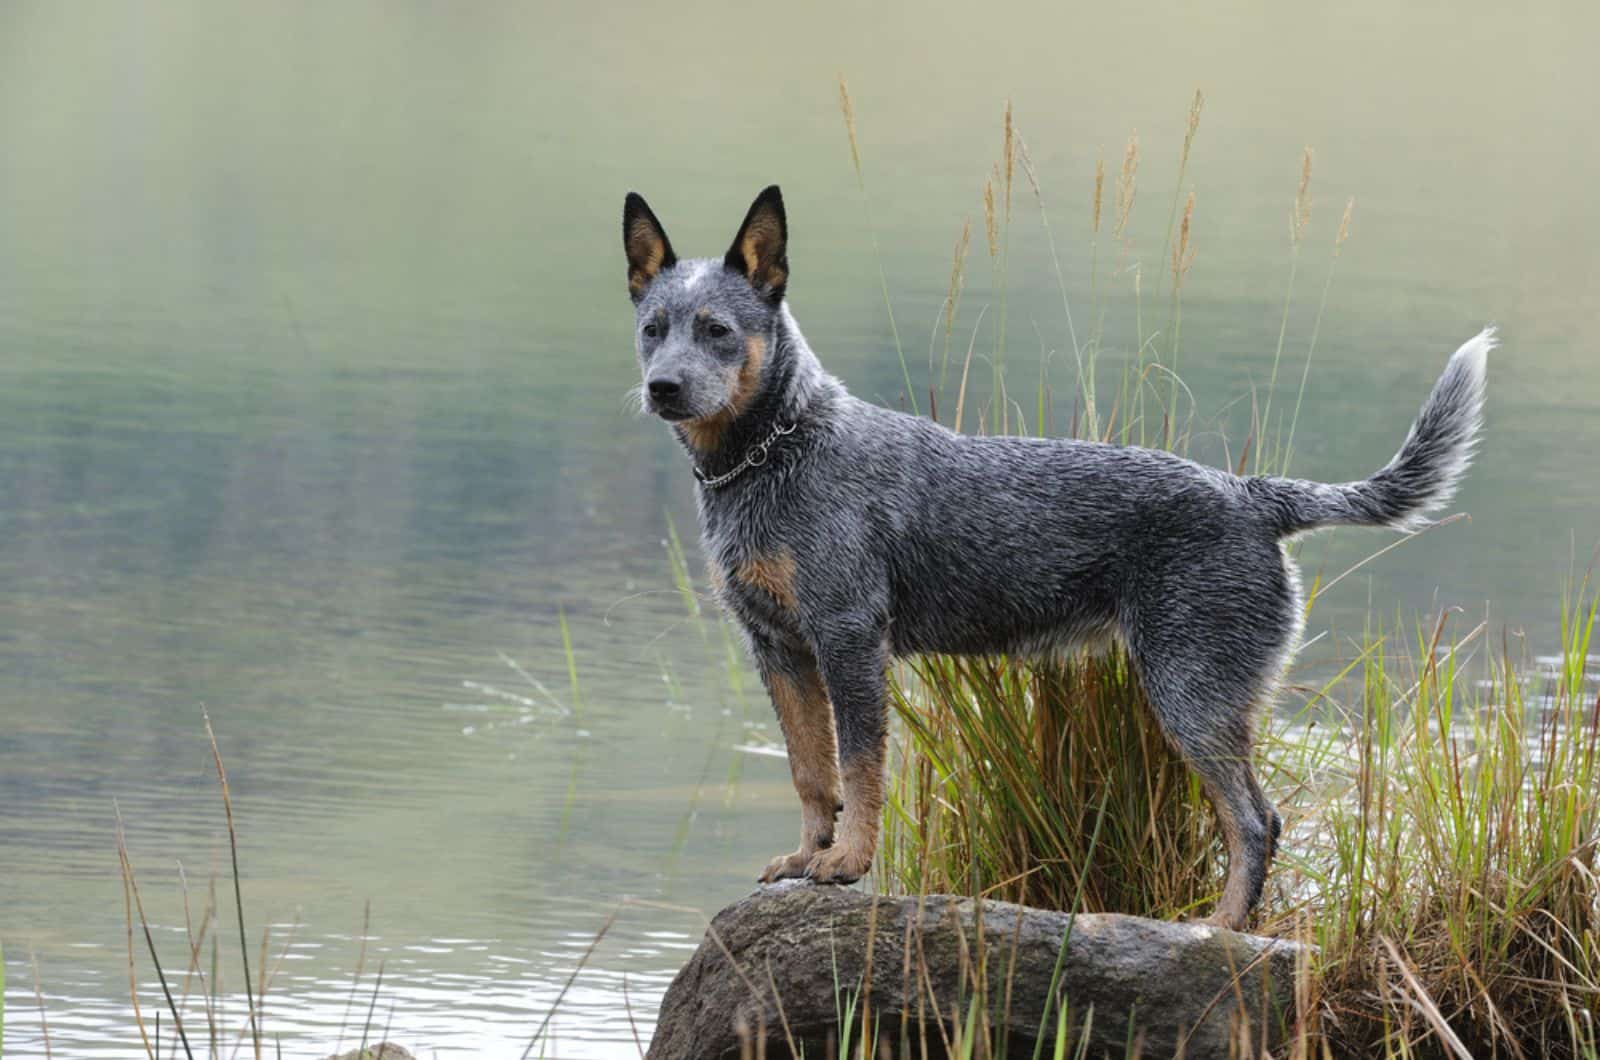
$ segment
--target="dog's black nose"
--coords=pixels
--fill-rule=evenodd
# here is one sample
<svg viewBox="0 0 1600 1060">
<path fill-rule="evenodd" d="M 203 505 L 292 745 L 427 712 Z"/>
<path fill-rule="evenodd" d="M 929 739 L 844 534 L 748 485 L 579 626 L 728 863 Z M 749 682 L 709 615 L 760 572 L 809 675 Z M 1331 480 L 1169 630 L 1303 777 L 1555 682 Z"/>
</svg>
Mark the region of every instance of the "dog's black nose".
<svg viewBox="0 0 1600 1060">
<path fill-rule="evenodd" d="M 680 392 L 681 386 L 677 380 L 666 378 L 649 379 L 647 386 L 650 396 L 657 400 L 667 400 L 677 397 Z"/>
</svg>

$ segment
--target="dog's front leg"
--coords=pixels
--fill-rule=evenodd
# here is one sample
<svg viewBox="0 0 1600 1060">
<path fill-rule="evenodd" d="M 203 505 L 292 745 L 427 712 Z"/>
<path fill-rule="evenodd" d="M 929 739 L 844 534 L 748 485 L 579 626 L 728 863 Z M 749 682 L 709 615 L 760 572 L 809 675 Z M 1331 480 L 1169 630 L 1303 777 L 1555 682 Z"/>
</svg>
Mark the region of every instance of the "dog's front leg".
<svg viewBox="0 0 1600 1060">
<path fill-rule="evenodd" d="M 761 882 L 804 876 L 812 859 L 834 842 L 835 818 L 840 806 L 840 787 L 833 711 L 815 661 L 808 651 L 757 643 L 756 656 L 761 676 L 768 690 L 784 734 L 792 779 L 802 807 L 800 846 L 795 852 L 773 858 L 759 878 Z"/>
<path fill-rule="evenodd" d="M 870 868 L 876 850 L 883 807 L 886 727 L 886 669 L 889 662 L 882 623 L 858 616 L 834 623 L 818 644 L 821 673 L 833 706 L 839 751 L 844 807 L 833 845 L 818 852 L 811 860 L 806 874 L 818 882 L 847 884 L 863 877 Z"/>
</svg>

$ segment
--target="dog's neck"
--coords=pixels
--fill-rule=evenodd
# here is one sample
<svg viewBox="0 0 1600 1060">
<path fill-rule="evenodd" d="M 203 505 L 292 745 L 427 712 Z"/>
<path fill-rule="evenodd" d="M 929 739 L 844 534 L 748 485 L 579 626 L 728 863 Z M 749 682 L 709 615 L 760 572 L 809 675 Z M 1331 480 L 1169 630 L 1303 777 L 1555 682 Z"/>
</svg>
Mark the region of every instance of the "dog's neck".
<svg viewBox="0 0 1600 1060">
<path fill-rule="evenodd" d="M 704 424 L 693 430 L 679 425 L 674 432 L 698 468 L 706 476 L 720 475 L 739 465 L 752 447 L 770 439 L 776 429 L 803 426 L 822 393 L 841 386 L 824 372 L 785 305 L 780 307 L 765 338 L 767 353 L 761 366 L 761 377 L 754 394 L 733 418 L 711 430 Z"/>
</svg>

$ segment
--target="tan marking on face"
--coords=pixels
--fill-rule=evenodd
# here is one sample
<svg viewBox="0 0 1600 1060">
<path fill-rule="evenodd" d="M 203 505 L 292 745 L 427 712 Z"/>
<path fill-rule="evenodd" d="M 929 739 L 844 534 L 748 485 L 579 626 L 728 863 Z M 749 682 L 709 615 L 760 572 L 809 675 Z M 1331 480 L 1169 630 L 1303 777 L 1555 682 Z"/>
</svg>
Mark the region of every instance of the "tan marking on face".
<svg viewBox="0 0 1600 1060">
<path fill-rule="evenodd" d="M 743 413 L 758 392 L 766 351 L 766 342 L 761 336 L 750 336 L 745 343 L 745 356 L 739 368 L 729 402 L 735 418 Z"/>
<path fill-rule="evenodd" d="M 726 404 L 713 414 L 683 423 L 681 427 L 688 441 L 698 451 L 704 453 L 713 452 L 719 447 L 728 426 L 743 413 L 758 392 L 766 351 L 766 342 L 761 336 L 750 336 L 745 343 L 745 355 L 735 375 Z"/>
<path fill-rule="evenodd" d="M 759 554 L 749 559 L 735 570 L 734 576 L 746 585 L 763 590 L 787 610 L 793 612 L 798 608 L 794 582 L 796 571 L 794 556 L 786 547 L 771 553 Z"/>
</svg>

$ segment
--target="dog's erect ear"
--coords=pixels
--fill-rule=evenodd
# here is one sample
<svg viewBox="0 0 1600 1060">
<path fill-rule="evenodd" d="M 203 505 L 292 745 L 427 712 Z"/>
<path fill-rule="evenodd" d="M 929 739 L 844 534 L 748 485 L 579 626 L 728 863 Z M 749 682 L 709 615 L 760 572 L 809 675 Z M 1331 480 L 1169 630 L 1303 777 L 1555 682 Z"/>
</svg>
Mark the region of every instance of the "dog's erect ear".
<svg viewBox="0 0 1600 1060">
<path fill-rule="evenodd" d="M 752 205 L 725 258 L 727 267 L 747 277 L 760 294 L 775 304 L 782 300 L 788 279 L 786 216 L 779 187 L 773 184 L 761 192 Z"/>
<path fill-rule="evenodd" d="M 648 285 L 660 271 L 675 265 L 676 258 L 663 228 L 643 198 L 636 193 L 630 191 L 626 197 L 623 219 L 623 241 L 628 264 L 628 286 L 632 299 L 637 303 Z"/>
</svg>

